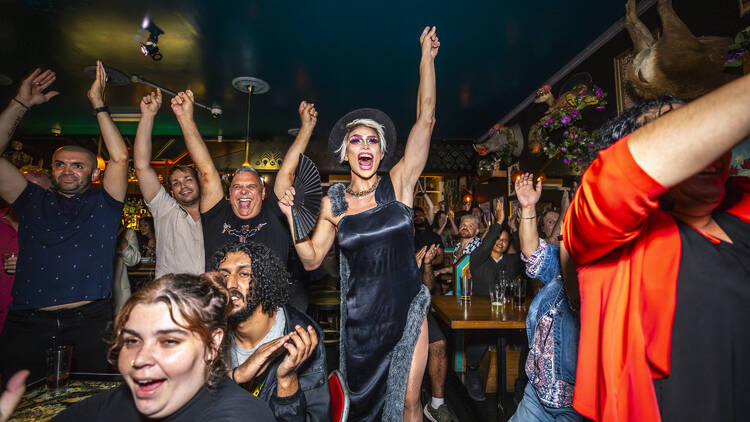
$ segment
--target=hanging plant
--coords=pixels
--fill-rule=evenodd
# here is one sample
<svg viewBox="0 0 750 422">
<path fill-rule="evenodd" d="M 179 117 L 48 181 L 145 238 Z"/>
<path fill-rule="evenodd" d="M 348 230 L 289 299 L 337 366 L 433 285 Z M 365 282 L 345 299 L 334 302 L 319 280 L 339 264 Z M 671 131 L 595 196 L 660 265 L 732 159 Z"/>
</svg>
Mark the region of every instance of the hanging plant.
<svg viewBox="0 0 750 422">
<path fill-rule="evenodd" d="M 542 140 L 543 150 L 549 158 L 560 157 L 573 173 L 577 174 L 581 172 L 584 165 L 592 161 L 598 150 L 595 135 L 580 127 L 578 123 L 583 120 L 582 111 L 591 107 L 599 111 L 605 111 L 607 93 L 597 86 L 590 90 L 584 85 L 579 85 L 566 95 L 566 104 L 545 116 L 542 124 L 538 126 L 539 135 Z"/>
</svg>

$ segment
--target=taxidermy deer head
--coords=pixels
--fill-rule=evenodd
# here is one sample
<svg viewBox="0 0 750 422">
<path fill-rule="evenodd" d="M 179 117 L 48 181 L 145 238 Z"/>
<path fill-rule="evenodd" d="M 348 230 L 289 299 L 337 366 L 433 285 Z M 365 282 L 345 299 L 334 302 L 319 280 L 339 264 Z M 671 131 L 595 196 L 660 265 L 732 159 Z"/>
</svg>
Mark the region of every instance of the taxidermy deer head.
<svg viewBox="0 0 750 422">
<path fill-rule="evenodd" d="M 630 36 L 634 47 L 634 56 L 632 62 L 626 69 L 626 82 L 636 95 L 644 99 L 657 98 L 667 94 L 688 100 L 698 97 L 737 77 L 724 72 L 724 66 L 731 42 L 730 38 L 712 37 L 695 37 L 687 27 L 674 12 L 671 0 L 658 0 L 657 10 L 661 20 L 663 29 L 661 38 L 656 40 L 648 29 L 639 19 L 636 13 L 635 0 L 628 0 L 626 4 L 626 13 L 624 25 Z"/>
</svg>

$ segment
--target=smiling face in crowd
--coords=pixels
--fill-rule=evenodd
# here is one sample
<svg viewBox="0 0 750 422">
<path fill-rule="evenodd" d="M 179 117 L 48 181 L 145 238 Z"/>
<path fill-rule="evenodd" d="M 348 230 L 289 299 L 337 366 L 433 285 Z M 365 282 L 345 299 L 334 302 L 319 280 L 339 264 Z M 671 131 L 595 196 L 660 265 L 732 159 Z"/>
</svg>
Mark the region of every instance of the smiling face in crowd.
<svg viewBox="0 0 750 422">
<path fill-rule="evenodd" d="M 256 173 L 247 171 L 235 174 L 229 189 L 229 199 L 231 207 L 236 216 L 242 219 L 249 219 L 258 215 L 261 210 L 263 200 L 265 196 L 265 189 L 260 178 Z"/>
<path fill-rule="evenodd" d="M 194 174 L 190 172 L 181 170 L 175 170 L 169 177 L 169 185 L 174 198 L 180 205 L 187 206 L 194 205 L 199 200 L 200 194 L 199 186 Z"/>
<path fill-rule="evenodd" d="M 212 358 L 213 348 L 209 347 L 195 334 L 183 327 L 188 325 L 177 309 L 173 308 L 174 321 L 166 304 L 159 303 L 139 304 L 134 307 L 122 331 L 123 344 L 118 357 L 118 368 L 131 391 L 135 403 L 140 413 L 149 418 L 163 418 L 172 414 L 186 404 L 206 382 L 208 375 L 208 362 Z M 219 344 L 224 333 L 218 330 L 215 334 Z"/>
</svg>

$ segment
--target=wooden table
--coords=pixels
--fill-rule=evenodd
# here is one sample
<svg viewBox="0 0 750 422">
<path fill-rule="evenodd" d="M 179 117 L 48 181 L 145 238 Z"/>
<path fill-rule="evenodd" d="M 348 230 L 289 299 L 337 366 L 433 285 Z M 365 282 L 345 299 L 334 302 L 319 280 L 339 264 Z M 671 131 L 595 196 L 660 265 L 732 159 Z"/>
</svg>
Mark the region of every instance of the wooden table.
<svg viewBox="0 0 750 422">
<path fill-rule="evenodd" d="M 472 296 L 471 302 L 466 303 L 458 302 L 455 296 L 432 296 L 432 307 L 435 312 L 450 328 L 455 330 L 478 329 L 492 330 L 515 329 L 526 329 L 525 321 L 527 312 L 527 306 L 520 310 L 507 303 L 502 312 L 496 313 L 491 312 L 488 296 Z"/>
<path fill-rule="evenodd" d="M 498 399 L 498 411 L 505 416 L 502 407 L 502 397 L 506 394 L 505 378 L 506 366 L 504 353 L 508 335 L 512 335 L 526 337 L 524 330 L 526 326 L 525 320 L 527 315 L 528 301 L 522 309 L 518 309 L 509 303 L 505 305 L 502 311 L 495 313 L 490 310 L 489 296 L 472 296 L 471 302 L 459 302 L 455 296 L 432 296 L 431 306 L 436 316 L 442 320 L 450 329 L 454 330 L 454 371 L 463 372 L 465 368 L 465 362 L 463 350 L 464 330 L 484 330 L 496 332 L 498 339 L 498 369 L 497 373 Z"/>
</svg>

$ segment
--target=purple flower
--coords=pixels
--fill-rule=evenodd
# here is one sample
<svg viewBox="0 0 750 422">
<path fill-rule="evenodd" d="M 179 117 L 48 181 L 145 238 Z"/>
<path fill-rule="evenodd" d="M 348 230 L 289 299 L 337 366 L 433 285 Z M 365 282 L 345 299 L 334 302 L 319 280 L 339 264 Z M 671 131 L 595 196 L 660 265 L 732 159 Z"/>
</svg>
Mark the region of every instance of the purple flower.
<svg viewBox="0 0 750 422">
<path fill-rule="evenodd" d="M 598 106 L 596 108 L 597 111 L 602 111 L 606 110 L 606 107 L 602 105 Z"/>
<path fill-rule="evenodd" d="M 573 139 L 577 139 L 579 137 L 578 133 L 576 133 L 573 135 Z"/>
<path fill-rule="evenodd" d="M 586 145 L 590 148 L 593 148 L 595 144 L 593 143 L 595 142 L 590 142 Z"/>
<path fill-rule="evenodd" d="M 564 131 L 563 134 L 563 136 L 567 137 L 568 135 L 569 137 L 569 133 L 568 131 Z"/>
<path fill-rule="evenodd" d="M 580 115 L 580 111 L 577 109 L 576 109 L 571 112 L 571 116 L 572 118 L 576 118 Z"/>
<path fill-rule="evenodd" d="M 567 164 L 571 163 L 572 161 L 572 159 L 570 158 L 567 158 L 563 159 L 563 162 Z"/>
<path fill-rule="evenodd" d="M 602 97 L 603 93 L 603 92 L 602 88 L 597 88 L 595 91 L 595 96 L 598 98 Z"/>
<path fill-rule="evenodd" d="M 578 165 L 579 164 L 583 163 L 583 158 L 578 158 L 577 161 Z"/>
<path fill-rule="evenodd" d="M 566 152 L 567 150 L 567 148 L 563 147 L 561 147 L 560 150 L 562 152 Z"/>
<path fill-rule="evenodd" d="M 548 127 L 553 123 L 553 119 L 550 119 L 546 120 L 544 124 L 546 126 L 544 127 Z"/>
<path fill-rule="evenodd" d="M 570 116 L 566 115 L 563 115 L 560 120 L 562 124 L 567 124 L 571 123 L 572 120 Z"/>
</svg>

